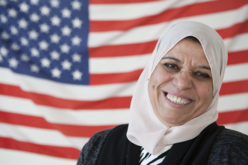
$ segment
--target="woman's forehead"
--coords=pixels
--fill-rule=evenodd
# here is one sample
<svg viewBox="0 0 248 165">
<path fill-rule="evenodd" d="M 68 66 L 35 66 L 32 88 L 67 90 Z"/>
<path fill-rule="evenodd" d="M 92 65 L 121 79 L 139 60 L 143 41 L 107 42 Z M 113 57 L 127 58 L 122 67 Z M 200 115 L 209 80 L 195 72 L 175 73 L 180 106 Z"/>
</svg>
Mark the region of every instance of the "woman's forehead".
<svg viewBox="0 0 248 165">
<path fill-rule="evenodd" d="M 186 61 L 190 61 L 194 62 L 195 61 L 201 64 L 204 64 L 209 66 L 209 64 L 204 52 L 203 48 L 202 48 L 201 44 L 195 42 L 191 40 L 187 40 L 186 39 L 182 40 L 178 43 L 167 53 L 161 58 L 164 59 L 169 59 L 179 63 L 183 63 Z"/>
</svg>

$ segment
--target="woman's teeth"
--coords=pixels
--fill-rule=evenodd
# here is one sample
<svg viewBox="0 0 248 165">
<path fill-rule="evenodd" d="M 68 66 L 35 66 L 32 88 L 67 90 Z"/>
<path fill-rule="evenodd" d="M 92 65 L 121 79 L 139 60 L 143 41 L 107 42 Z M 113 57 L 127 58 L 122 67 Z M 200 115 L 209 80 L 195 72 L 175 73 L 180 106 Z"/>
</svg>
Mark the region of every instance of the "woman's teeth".
<svg viewBox="0 0 248 165">
<path fill-rule="evenodd" d="M 168 93 L 166 97 L 172 102 L 178 104 L 182 104 L 183 105 L 187 104 L 191 102 L 190 100 L 184 99 L 180 97 L 174 96 L 169 94 Z"/>
</svg>

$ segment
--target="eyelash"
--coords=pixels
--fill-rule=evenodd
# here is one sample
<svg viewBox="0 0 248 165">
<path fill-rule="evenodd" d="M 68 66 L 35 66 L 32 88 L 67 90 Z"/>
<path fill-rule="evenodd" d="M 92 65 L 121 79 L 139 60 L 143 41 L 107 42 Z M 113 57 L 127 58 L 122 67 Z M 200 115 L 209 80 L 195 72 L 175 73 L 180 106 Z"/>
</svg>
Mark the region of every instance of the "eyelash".
<svg viewBox="0 0 248 165">
<path fill-rule="evenodd" d="M 200 72 L 197 72 L 193 74 L 198 77 L 198 76 L 205 79 L 209 79 L 210 77 L 208 74 Z M 201 75 L 198 75 L 199 74 Z"/>
<path fill-rule="evenodd" d="M 180 69 L 177 65 L 169 63 L 165 63 L 164 65 L 166 69 L 170 72 L 176 72 L 180 71 Z M 207 79 L 211 78 L 210 77 L 208 74 L 198 71 L 192 74 L 194 75 L 194 76 L 198 78 Z"/>
<path fill-rule="evenodd" d="M 167 70 L 178 72 L 176 71 L 180 71 L 180 69 L 177 65 L 169 63 L 165 63 L 167 64 L 164 64 Z"/>
</svg>

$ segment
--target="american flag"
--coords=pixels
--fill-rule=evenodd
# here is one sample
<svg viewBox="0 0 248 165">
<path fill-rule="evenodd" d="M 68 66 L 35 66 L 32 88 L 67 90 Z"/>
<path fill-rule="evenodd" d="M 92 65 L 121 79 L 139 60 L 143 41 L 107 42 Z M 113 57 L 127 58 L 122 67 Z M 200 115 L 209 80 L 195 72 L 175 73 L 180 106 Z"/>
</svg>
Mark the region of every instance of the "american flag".
<svg viewBox="0 0 248 165">
<path fill-rule="evenodd" d="M 223 85 L 221 90 L 218 109 L 219 113 L 218 123 L 242 132 L 248 135 L 248 0 L 242 0 L 93 0 L 89 1 L 85 0 L 0 0 L 0 164 L 66 164 L 64 165 L 75 164 L 82 147 L 95 132 L 128 122 L 130 101 L 137 79 L 148 61 L 158 39 L 170 24 L 183 20 L 190 20 L 204 23 L 217 30 L 224 40 L 229 52 L 229 58 Z"/>
</svg>

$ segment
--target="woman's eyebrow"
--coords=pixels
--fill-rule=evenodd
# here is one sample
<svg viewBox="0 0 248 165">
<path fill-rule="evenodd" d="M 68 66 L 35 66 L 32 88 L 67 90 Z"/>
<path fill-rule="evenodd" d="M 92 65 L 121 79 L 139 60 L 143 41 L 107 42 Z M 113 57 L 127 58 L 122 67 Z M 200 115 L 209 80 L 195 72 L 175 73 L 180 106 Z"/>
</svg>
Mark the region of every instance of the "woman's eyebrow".
<svg viewBox="0 0 248 165">
<path fill-rule="evenodd" d="M 164 57 L 161 59 L 170 59 L 175 61 L 179 63 L 180 63 L 182 62 L 178 59 L 174 57 L 166 56 L 168 57 Z M 199 68 L 206 69 L 211 71 L 210 67 L 202 65 L 197 67 Z"/>
<path fill-rule="evenodd" d="M 172 57 L 167 56 L 169 57 L 164 57 L 161 59 L 170 59 L 175 61 L 179 63 L 181 63 L 181 62 L 179 59 Z"/>
<path fill-rule="evenodd" d="M 206 69 L 211 71 L 211 68 L 207 66 L 198 66 L 198 68 Z"/>
</svg>

